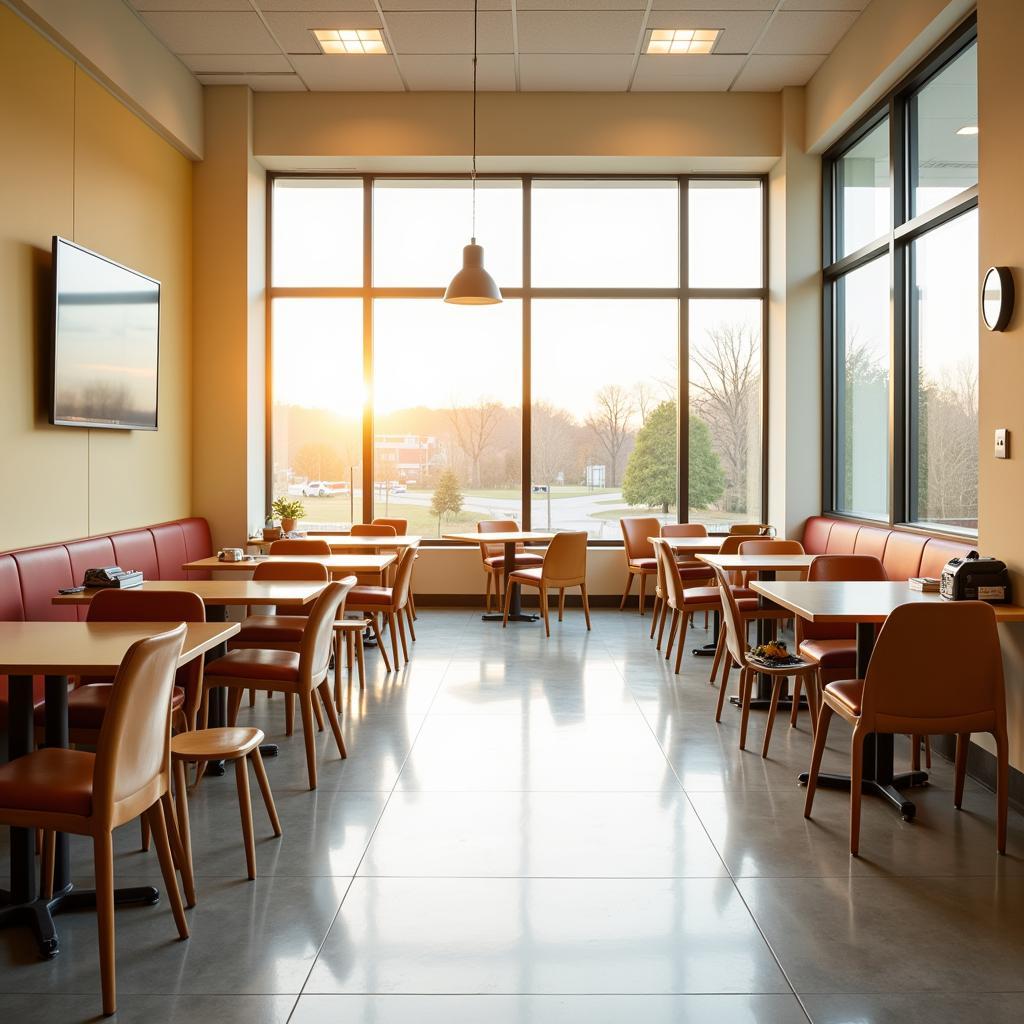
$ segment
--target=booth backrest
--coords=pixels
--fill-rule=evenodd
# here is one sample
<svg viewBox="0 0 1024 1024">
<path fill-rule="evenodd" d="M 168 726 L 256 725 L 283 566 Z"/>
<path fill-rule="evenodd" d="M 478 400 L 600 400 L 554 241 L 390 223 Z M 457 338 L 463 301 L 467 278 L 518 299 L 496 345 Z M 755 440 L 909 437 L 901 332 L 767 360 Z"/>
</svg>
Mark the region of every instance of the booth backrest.
<svg viewBox="0 0 1024 1024">
<path fill-rule="evenodd" d="M 903 580 L 920 575 L 938 577 L 950 557 L 966 554 L 974 545 L 899 531 L 894 531 L 815 516 L 804 522 L 803 544 L 807 554 L 842 553 L 869 554 L 880 558 L 890 581 Z"/>
</svg>

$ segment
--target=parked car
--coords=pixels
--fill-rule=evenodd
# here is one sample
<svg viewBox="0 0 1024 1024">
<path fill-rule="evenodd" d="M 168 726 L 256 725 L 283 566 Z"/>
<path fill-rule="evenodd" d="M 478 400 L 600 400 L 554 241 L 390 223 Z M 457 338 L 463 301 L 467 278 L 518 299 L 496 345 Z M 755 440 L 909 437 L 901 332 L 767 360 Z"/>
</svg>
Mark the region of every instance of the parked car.
<svg viewBox="0 0 1024 1024">
<path fill-rule="evenodd" d="M 348 485 L 343 482 L 314 480 L 305 484 L 302 490 L 302 494 L 307 497 L 322 497 L 347 493 L 348 491 Z"/>
</svg>

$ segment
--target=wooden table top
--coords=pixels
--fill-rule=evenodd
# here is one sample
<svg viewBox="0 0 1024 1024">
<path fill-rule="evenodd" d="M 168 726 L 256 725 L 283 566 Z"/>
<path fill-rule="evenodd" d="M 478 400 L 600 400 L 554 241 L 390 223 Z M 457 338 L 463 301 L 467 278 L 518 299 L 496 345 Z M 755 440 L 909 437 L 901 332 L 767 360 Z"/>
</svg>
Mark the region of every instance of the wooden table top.
<svg viewBox="0 0 1024 1024">
<path fill-rule="evenodd" d="M 896 607 L 912 603 L 942 603 L 946 600 L 937 593 L 927 593 L 910 590 L 905 581 L 881 582 L 827 581 L 753 581 L 749 584 L 753 590 L 810 622 L 883 622 Z M 997 620 L 1007 622 L 1024 621 L 1024 606 L 992 604 Z"/>
<path fill-rule="evenodd" d="M 52 675 L 87 674 L 114 675 L 131 643 L 173 628 L 179 623 L 169 622 L 140 623 L 100 622 L 6 622 L 0 622 L 0 674 L 13 675 L 47 674 Z M 179 665 L 189 662 L 237 633 L 240 627 L 238 623 L 188 623 Z"/>
<path fill-rule="evenodd" d="M 310 535 L 306 538 L 298 539 L 322 540 L 327 542 L 333 553 L 341 553 L 350 548 L 404 549 L 410 547 L 418 547 L 422 538 L 417 535 L 359 535 L 355 536 L 345 535 L 324 534 L 322 535 Z M 264 549 L 268 548 L 275 542 L 251 539 L 244 543 L 253 546 L 258 546 Z"/>
<path fill-rule="evenodd" d="M 206 605 L 262 605 L 299 606 L 314 600 L 326 586 L 324 582 L 260 581 L 234 579 L 213 581 L 187 580 L 147 580 L 134 590 L 189 592 L 197 594 Z M 100 589 L 87 589 L 77 594 L 56 594 L 51 602 L 56 605 L 88 605 Z"/>
<path fill-rule="evenodd" d="M 442 539 L 476 544 L 549 543 L 555 534 L 535 532 L 509 532 L 469 532 L 445 534 Z"/>
<path fill-rule="evenodd" d="M 764 571 L 806 571 L 815 556 L 806 554 L 749 555 L 735 554 L 698 554 L 698 560 L 725 570 Z"/>
<path fill-rule="evenodd" d="M 217 556 L 211 556 L 183 564 L 181 568 L 185 570 L 204 570 L 238 572 L 252 572 L 259 563 L 307 563 L 312 562 L 324 565 L 332 575 L 343 575 L 353 573 L 379 573 L 394 563 L 398 556 L 392 552 L 382 554 L 350 554 L 314 555 L 293 554 L 289 555 L 260 555 L 238 562 L 221 561 Z"/>
<path fill-rule="evenodd" d="M 652 536 L 647 539 L 652 542 L 662 541 L 675 552 L 695 554 L 706 553 L 716 553 L 720 550 L 724 537 L 670 537 Z"/>
</svg>

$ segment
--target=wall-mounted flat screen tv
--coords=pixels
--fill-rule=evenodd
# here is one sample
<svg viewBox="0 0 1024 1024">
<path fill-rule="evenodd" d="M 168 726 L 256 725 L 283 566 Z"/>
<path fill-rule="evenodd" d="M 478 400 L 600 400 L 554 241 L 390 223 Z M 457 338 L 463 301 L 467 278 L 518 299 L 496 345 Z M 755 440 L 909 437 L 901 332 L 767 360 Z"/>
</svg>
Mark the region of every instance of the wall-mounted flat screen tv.
<svg viewBox="0 0 1024 1024">
<path fill-rule="evenodd" d="M 54 314 L 51 357 L 52 379 L 50 422 L 56 425 L 153 430 L 157 429 L 160 283 L 55 235 L 53 239 Z"/>
</svg>

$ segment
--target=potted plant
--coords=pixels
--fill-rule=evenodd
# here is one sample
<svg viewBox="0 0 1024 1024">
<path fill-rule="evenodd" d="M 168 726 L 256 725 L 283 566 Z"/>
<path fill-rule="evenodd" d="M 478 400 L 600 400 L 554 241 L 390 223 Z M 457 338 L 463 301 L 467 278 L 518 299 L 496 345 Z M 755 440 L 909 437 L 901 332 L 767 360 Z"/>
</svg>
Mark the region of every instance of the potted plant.
<svg viewBox="0 0 1024 1024">
<path fill-rule="evenodd" d="M 282 529 L 286 534 L 295 531 L 298 522 L 305 514 L 305 508 L 300 500 L 284 497 L 279 497 L 272 503 L 272 513 L 280 519 Z"/>
</svg>

